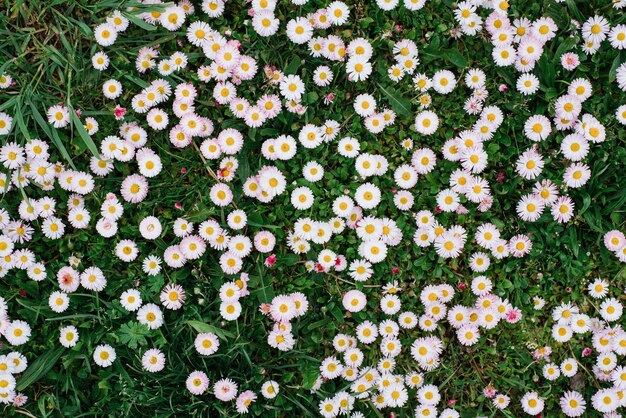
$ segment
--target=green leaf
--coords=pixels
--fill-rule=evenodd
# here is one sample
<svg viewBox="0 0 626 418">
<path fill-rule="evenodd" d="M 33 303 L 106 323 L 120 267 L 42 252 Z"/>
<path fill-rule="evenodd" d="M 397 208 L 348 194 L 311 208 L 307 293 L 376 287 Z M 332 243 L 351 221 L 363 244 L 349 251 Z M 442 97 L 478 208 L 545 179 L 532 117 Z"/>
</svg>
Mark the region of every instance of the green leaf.
<svg viewBox="0 0 626 418">
<path fill-rule="evenodd" d="M 281 265 L 291 266 L 295 265 L 300 259 L 300 257 L 296 254 L 284 254 L 278 258 L 278 264 Z"/>
<path fill-rule="evenodd" d="M 388 99 L 391 107 L 394 111 L 401 115 L 405 116 L 411 114 L 411 102 L 403 96 L 392 87 L 385 88 L 382 84 L 377 84 L 383 93 Z"/>
<path fill-rule="evenodd" d="M 345 322 L 345 321 L 343 313 L 339 307 L 335 305 L 330 310 L 331 314 L 334 316 L 338 323 L 342 323 Z"/>
<path fill-rule="evenodd" d="M 314 386 L 317 379 L 319 375 L 319 368 L 312 364 L 307 361 L 304 366 L 302 387 L 306 390 L 310 390 Z"/>
<path fill-rule="evenodd" d="M 266 228 L 280 228 L 279 226 L 267 224 L 267 223 L 262 217 L 259 213 L 255 212 L 249 214 L 248 219 L 248 224 L 252 226 L 254 226 Z"/>
<path fill-rule="evenodd" d="M 537 63 L 538 75 L 543 85 L 547 87 L 553 87 L 555 83 L 555 64 L 548 62 L 548 57 L 544 54 Z"/>
<path fill-rule="evenodd" d="M 197 332 L 202 333 L 213 333 L 223 340 L 227 340 L 230 338 L 235 338 L 235 335 L 230 332 L 214 326 L 200 321 L 190 320 L 185 322 L 197 331 Z"/>
<path fill-rule="evenodd" d="M 137 349 L 139 345 L 146 345 L 147 343 L 146 337 L 150 335 L 150 331 L 147 325 L 138 323 L 138 322 L 131 321 L 127 323 L 122 325 L 118 331 L 118 335 L 122 343 L 127 345 L 130 349 Z"/>
<path fill-rule="evenodd" d="M 579 10 L 574 0 L 566 0 L 566 3 L 569 9 L 579 22 L 581 22 L 585 21 L 585 18 Z"/>
<path fill-rule="evenodd" d="M 455 65 L 460 68 L 464 68 L 468 66 L 467 60 L 465 58 L 461 53 L 456 50 L 450 50 L 445 53 L 445 58 Z"/>
<path fill-rule="evenodd" d="M 62 347 L 58 347 L 41 355 L 29 366 L 21 377 L 17 380 L 17 390 L 22 391 L 48 373 L 55 365 L 61 356 L 65 349 Z"/>
<path fill-rule="evenodd" d="M 554 58 L 554 65 L 558 65 L 561 56 L 572 48 L 576 45 L 578 41 L 577 38 L 573 37 L 569 37 L 560 43 L 555 53 Z"/>
<path fill-rule="evenodd" d="M 150 281 L 149 282 L 149 288 L 152 293 L 159 293 L 164 284 L 164 278 L 162 274 L 158 274 L 158 275 L 152 277 Z"/>
<path fill-rule="evenodd" d="M 326 325 L 331 322 L 332 322 L 332 319 L 327 317 L 321 320 L 315 322 L 308 325 L 307 330 L 311 331 L 317 328 L 319 328 Z"/>
<path fill-rule="evenodd" d="M 54 128 L 48 125 L 41 115 L 32 101 L 30 101 L 29 104 L 34 118 L 37 123 L 50 139 L 72 168 L 76 171 L 76 167 L 73 162 L 73 161 Z"/>
<path fill-rule="evenodd" d="M 22 115 L 21 106 L 18 106 L 14 117 L 16 119 L 17 123 L 18 126 L 22 134 L 26 139 L 29 142 L 31 138 L 25 123 Z"/>
<path fill-rule="evenodd" d="M 614 59 L 609 72 L 609 82 L 614 82 L 616 78 L 616 74 L 617 70 L 621 64 L 622 62 L 622 53 L 620 52 Z"/>
<path fill-rule="evenodd" d="M 96 158 L 101 159 L 98 149 L 94 142 L 87 132 L 84 126 L 76 114 L 68 98 L 67 105 L 70 113 L 70 117 L 76 130 L 77 130 L 80 136 L 87 147 Z"/>
<path fill-rule="evenodd" d="M 569 239 L 570 247 L 575 257 L 578 258 L 580 246 L 579 242 L 578 242 L 576 230 L 575 228 L 568 228 L 569 230 Z"/>
<path fill-rule="evenodd" d="M 366 27 L 370 24 L 374 22 L 374 19 L 370 17 L 365 17 L 359 21 L 359 24 L 360 26 L 365 28 Z"/>
<path fill-rule="evenodd" d="M 285 69 L 284 72 L 289 75 L 291 74 L 295 74 L 301 64 L 301 60 L 299 57 L 295 56 L 290 62 Z"/>
<path fill-rule="evenodd" d="M 122 12 L 122 15 L 128 19 L 130 21 L 141 28 L 150 31 L 154 31 L 158 28 L 157 27 L 146 22 L 140 18 L 132 14 L 126 12 Z"/>
</svg>

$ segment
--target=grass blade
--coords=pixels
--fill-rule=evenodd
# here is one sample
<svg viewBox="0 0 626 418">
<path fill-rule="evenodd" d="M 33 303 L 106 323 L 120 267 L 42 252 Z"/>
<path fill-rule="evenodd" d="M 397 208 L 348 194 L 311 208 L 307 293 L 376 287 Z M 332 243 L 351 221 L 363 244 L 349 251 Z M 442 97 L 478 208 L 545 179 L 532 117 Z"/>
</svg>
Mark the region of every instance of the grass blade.
<svg viewBox="0 0 626 418">
<path fill-rule="evenodd" d="M 73 124 L 78 133 L 87 147 L 96 158 L 100 159 L 100 155 L 97 146 L 87 132 L 84 126 L 76 114 L 72 106 L 68 100 L 67 105 L 70 113 L 70 117 Z"/>
</svg>

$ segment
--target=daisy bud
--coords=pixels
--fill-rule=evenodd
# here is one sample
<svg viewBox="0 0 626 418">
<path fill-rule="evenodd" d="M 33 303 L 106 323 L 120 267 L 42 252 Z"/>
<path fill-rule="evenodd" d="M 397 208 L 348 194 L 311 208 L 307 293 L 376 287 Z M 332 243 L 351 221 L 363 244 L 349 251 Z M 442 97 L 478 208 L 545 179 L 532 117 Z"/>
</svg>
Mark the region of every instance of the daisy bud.
<svg viewBox="0 0 626 418">
<path fill-rule="evenodd" d="M 269 256 L 268 256 L 265 261 L 265 266 L 269 267 L 275 264 L 277 260 L 276 256 L 273 254 Z"/>
<path fill-rule="evenodd" d="M 116 105 L 114 112 L 116 120 L 120 120 L 124 119 L 124 116 L 126 112 L 126 108 L 124 108 L 118 105 Z"/>
</svg>

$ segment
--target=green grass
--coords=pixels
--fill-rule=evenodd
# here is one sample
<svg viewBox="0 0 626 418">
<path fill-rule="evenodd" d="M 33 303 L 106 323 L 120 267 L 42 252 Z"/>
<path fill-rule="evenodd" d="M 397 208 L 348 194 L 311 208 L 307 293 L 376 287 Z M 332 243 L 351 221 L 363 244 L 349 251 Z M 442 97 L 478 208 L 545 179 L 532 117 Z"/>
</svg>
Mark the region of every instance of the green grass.
<svg viewBox="0 0 626 418">
<path fill-rule="evenodd" d="M 248 237 L 260 230 L 270 230 L 278 237 L 278 265 L 266 269 L 264 255 L 254 252 L 243 267 L 250 275 L 251 295 L 243 299 L 244 312 L 238 322 L 224 323 L 219 316 L 219 286 L 232 279 L 219 270 L 219 253 L 211 251 L 196 263 L 149 278 L 141 270 L 140 263 L 123 264 L 111 251 L 118 239 L 138 237 L 138 221 L 147 215 L 159 216 L 166 229 L 156 242 L 139 242 L 141 255 L 159 254 L 174 241 L 171 226 L 181 216 L 197 224 L 211 216 L 223 224 L 229 211 L 212 205 L 207 194 L 214 181 L 207 173 L 216 163 L 205 163 L 194 146 L 179 150 L 170 145 L 165 132 L 150 132 L 150 146 L 161 156 L 165 170 L 151 181 L 149 198 L 137 206 L 126 205 L 117 237 L 111 240 L 71 229 L 56 243 L 37 234 L 28 246 L 47 262 L 48 278 L 40 284 L 29 280 L 21 270 L 0 279 L 0 294 L 9 301 L 11 316 L 22 317 L 34 327 L 34 337 L 22 350 L 30 364 L 17 383 L 30 399 L 23 408 L 4 408 L 5 416 L 70 417 L 105 416 L 235 416 L 234 405 L 217 402 L 212 395 L 192 396 L 183 387 L 188 373 L 196 369 L 207 371 L 212 382 L 230 376 L 242 389 L 257 390 L 270 377 L 281 384 L 281 395 L 272 402 L 259 398 L 252 408 L 252 416 L 272 417 L 317 416 L 317 401 L 345 387 L 341 381 L 326 383 L 317 395 L 310 392 L 321 359 L 333 353 L 332 338 L 339 332 L 352 333 L 359 321 L 386 318 L 377 308 L 379 287 L 364 288 L 370 299 L 368 311 L 347 315 L 341 304 L 341 294 L 354 287 L 347 275 L 333 276 L 305 272 L 303 261 L 317 257 L 317 249 L 302 257 L 288 253 L 285 244 L 287 231 L 298 217 L 330 218 L 332 199 L 358 187 L 353 162 L 337 157 L 335 147 L 325 146 L 299 153 L 290 161 L 276 161 L 274 165 L 299 185 L 309 185 L 301 177 L 301 167 L 310 160 L 320 161 L 327 169 L 323 182 L 310 186 L 317 197 L 315 208 L 304 213 L 292 209 L 287 192 L 268 206 L 241 196 L 241 184 L 267 162 L 259 152 L 263 140 L 283 134 L 294 134 L 306 123 L 320 124 L 330 118 L 344 123 L 341 135 L 359 137 L 364 152 L 384 154 L 393 167 L 409 161 L 411 153 L 400 148 L 400 140 L 408 136 L 436 151 L 459 130 L 468 128 L 473 120 L 463 113 L 460 105 L 470 93 L 461 85 L 449 96 L 433 95 L 433 107 L 443 126 L 434 137 L 419 137 L 412 127 L 418 96 L 407 79 L 396 85 L 386 76 L 385 60 L 390 60 L 393 41 L 404 37 L 416 40 L 420 49 L 420 71 L 430 74 L 443 67 L 463 75 L 467 65 L 484 68 L 489 80 L 489 105 L 498 105 L 507 117 L 488 147 L 491 162 L 483 177 L 489 180 L 495 200 L 491 212 L 482 214 L 471 203 L 469 215 L 438 214 L 443 225 L 462 224 L 471 232 L 482 222 L 494 222 L 507 238 L 518 233 L 532 233 L 533 249 L 530 257 L 493 262 L 489 275 L 495 283 L 494 292 L 524 310 L 524 320 L 515 325 L 499 325 L 472 348 L 461 347 L 446 324 L 438 330 L 447 346 L 440 368 L 426 375 L 429 383 L 439 384 L 444 402 L 453 398 L 464 417 L 502 416 L 481 393 L 489 382 L 514 398 L 504 417 L 520 416 L 519 397 L 532 389 L 547 397 L 545 416 L 557 416 L 559 394 L 570 388 L 567 379 L 550 383 L 541 377 L 541 365 L 533 364 L 529 347 L 551 345 L 556 363 L 574 354 L 590 372 L 595 357 L 579 358 L 591 339 L 578 337 L 566 344 L 557 344 L 550 338 L 550 310 L 564 300 L 578 304 L 586 312 L 595 312 L 585 289 L 587 281 L 600 276 L 612 282 L 611 294 L 625 301 L 626 272 L 615 256 L 604 248 L 601 236 L 610 229 L 625 229 L 626 191 L 623 178 L 626 167 L 626 134 L 612 114 L 626 99 L 613 80 L 615 70 L 626 56 L 604 46 L 599 54 L 585 59 L 575 74 L 591 79 L 595 93 L 584 107 L 607 127 L 607 142 L 593 146 L 587 161 L 594 175 L 583 188 L 567 192 L 576 201 L 576 219 L 565 225 L 555 224 L 547 213 L 535 224 L 522 222 L 515 214 L 515 203 L 531 186 L 514 174 L 514 161 L 529 145 L 520 128 L 530 114 L 551 112 L 554 99 L 565 92 L 574 75 L 564 72 L 558 63 L 559 56 L 575 45 L 567 40 L 567 30 L 560 30 L 558 39 L 550 43 L 535 72 L 543 83 L 541 92 L 529 98 L 515 92 L 497 93 L 499 83 L 514 85 L 515 74 L 490 63 L 490 53 L 476 37 L 454 41 L 447 36 L 453 24 L 452 1 L 431 0 L 422 12 L 407 13 L 402 9 L 384 13 L 371 2 L 354 3 L 355 24 L 338 31 L 344 38 L 367 37 L 381 54 L 367 83 L 349 83 L 342 68 L 329 90 L 316 87 L 309 81 L 315 66 L 329 62 L 310 58 L 304 49 L 290 44 L 282 30 L 277 38 L 261 39 L 244 20 L 249 6 L 239 1 L 228 2 L 226 15 L 211 22 L 214 29 L 231 29 L 247 53 L 259 60 L 259 74 L 238 90 L 246 97 L 256 98 L 272 89 L 261 81 L 264 64 L 300 74 L 307 82 L 307 112 L 302 118 L 285 112 L 262 128 L 249 130 L 211 98 L 212 87 L 202 87 L 198 107 L 221 128 L 234 127 L 245 133 L 246 140 L 234 185 L 237 206 L 249 213 Z M 166 55 L 178 49 L 175 39 L 185 34 L 143 30 L 133 25 L 108 52 L 113 61 L 105 75 L 92 69 L 90 57 L 100 49 L 92 39 L 92 30 L 112 10 L 137 4 L 117 1 L 5 1 L 0 11 L 0 73 L 11 73 L 17 85 L 0 93 L 0 110 L 14 116 L 13 132 L 2 139 L 24 143 L 32 138 L 44 138 L 54 145 L 52 159 L 88 172 L 89 159 L 103 138 L 117 131 L 112 102 L 103 100 L 100 85 L 111 76 L 125 84 L 123 100 L 133 121 L 130 99 L 144 85 L 134 68 L 134 57 L 142 46 L 159 45 Z M 370 214 L 395 218 L 406 239 L 379 265 L 370 284 L 379 286 L 391 279 L 391 267 L 399 267 L 403 306 L 420 314 L 419 293 L 426 284 L 470 284 L 469 245 L 459 261 L 445 262 L 431 248 L 419 249 L 410 239 L 416 227 L 410 213 L 399 213 L 391 204 L 393 182 L 389 176 L 373 180 L 383 191 L 385 202 Z M 266 337 L 273 323 L 257 311 L 259 304 L 269 302 L 275 294 L 303 291 L 312 305 L 308 314 L 293 324 L 298 342 L 294 350 L 284 354 L 267 346 Z M 181 283 L 189 295 L 183 311 L 165 311 L 165 326 L 152 332 L 136 324 L 136 317 L 121 308 L 119 294 L 137 282 L 146 302 L 156 302 L 164 283 Z M 98 265 L 110 282 L 101 294 L 80 291 L 72 295 L 70 309 L 60 316 L 47 308 L 47 297 L 57 286 L 54 274 L 74 254 L 83 260 L 83 266 Z M 367 133 L 352 107 L 353 97 L 368 91 L 398 113 L 398 122 L 378 136 Z M 595 4 L 569 1 L 563 4 L 541 1 L 512 4 L 513 12 L 532 18 L 548 14 L 564 29 L 572 18 L 593 16 Z M 65 103 L 100 122 L 100 131 L 92 142 L 75 119 L 71 129 L 56 130 L 47 123 L 46 109 L 55 103 Z M 434 172 L 421 178 L 414 192 L 417 210 L 434 208 L 434 198 L 458 164 L 440 160 Z M 107 192 L 118 192 L 122 178 L 137 171 L 134 165 L 115 162 L 116 171 L 100 181 L 86 203 L 94 219 Z M 193 339 L 204 324 L 224 330 L 218 354 L 204 359 L 193 349 Z M 566 165 L 558 151 L 560 133 L 539 146 L 546 159 L 545 178 L 560 179 Z M 154 376 L 141 370 L 141 353 L 156 346 L 166 354 L 167 368 Z M 110 369 L 95 366 L 91 357 L 95 345 L 107 342 L 116 348 L 118 359 Z M 57 341 L 59 326 L 77 325 L 82 339 L 74 350 L 61 349 Z M 332 240 L 329 248 L 356 259 L 357 237 L 352 230 Z M 46 193 L 30 187 L 1 196 L 0 205 L 14 213 L 23 195 L 37 199 Z M 300 8 L 282 1 L 276 9 L 281 21 L 323 6 L 328 2 L 314 1 Z M 601 383 L 583 370 L 587 400 Z M 402 373 L 418 367 L 404 351 L 397 368 Z M 533 311 L 531 298 L 539 294 L 548 301 L 544 312 Z M 202 62 L 202 55 L 185 43 L 193 69 Z M 625 18 L 607 6 L 601 10 L 614 25 Z M 57 187 L 54 193 L 64 215 L 68 193 Z M 190 72 L 174 74 L 167 79 L 175 83 L 197 78 Z M 405 351 L 421 332 L 415 330 L 401 337 Z M 471 305 L 476 299 L 465 290 L 453 302 Z M 366 348 L 366 358 L 372 362 L 381 357 L 378 348 Z M 337 98 L 332 105 L 322 105 L 322 99 L 331 90 Z M 358 406 L 368 416 L 382 416 L 365 403 Z M 410 416 L 412 409 L 396 410 L 396 416 Z M 395 24 L 403 27 L 401 34 L 394 33 Z M 494 181 L 502 171 L 504 183 Z M 0 354 L 12 351 L 6 343 Z"/>
</svg>

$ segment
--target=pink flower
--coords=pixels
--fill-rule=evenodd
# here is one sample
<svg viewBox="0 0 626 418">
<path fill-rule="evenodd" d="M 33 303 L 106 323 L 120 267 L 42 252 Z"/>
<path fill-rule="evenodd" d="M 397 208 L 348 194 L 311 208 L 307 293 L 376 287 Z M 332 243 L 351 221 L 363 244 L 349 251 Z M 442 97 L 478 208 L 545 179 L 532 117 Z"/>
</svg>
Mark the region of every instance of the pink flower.
<svg viewBox="0 0 626 418">
<path fill-rule="evenodd" d="M 560 60 L 562 65 L 565 70 L 571 71 L 577 68 L 580 63 L 580 61 L 579 57 L 576 53 L 570 52 L 569 52 L 562 55 Z"/>
<path fill-rule="evenodd" d="M 270 314 L 271 304 L 269 303 L 264 303 L 260 305 L 259 309 L 260 313 L 265 314 L 263 315 L 268 315 Z"/>
<path fill-rule="evenodd" d="M 506 85 L 502 84 L 498 88 L 501 93 L 505 92 L 508 88 Z"/>
<path fill-rule="evenodd" d="M 509 323 L 513 324 L 518 322 L 522 317 L 522 313 L 520 309 L 518 308 L 511 308 L 510 310 L 506 312 L 506 321 Z"/>
<path fill-rule="evenodd" d="M 131 203 L 138 203 L 144 200 L 148 193 L 149 189 L 148 182 L 145 177 L 137 174 L 134 174 L 127 177 L 123 180 L 121 185 L 120 192 L 124 200 Z"/>
<path fill-rule="evenodd" d="M 123 120 L 126 112 L 126 108 L 121 107 L 120 105 L 116 105 L 114 112 L 116 121 L 117 120 Z"/>
<path fill-rule="evenodd" d="M 469 210 L 462 205 L 459 205 L 455 212 L 460 215 L 469 213 Z"/>
<path fill-rule="evenodd" d="M 176 202 L 175 204 L 175 208 L 177 209 L 181 209 L 182 207 L 182 203 L 180 202 Z"/>
<path fill-rule="evenodd" d="M 493 202 L 493 198 L 490 196 L 489 196 L 482 200 L 477 209 L 481 212 L 485 212 L 489 210 L 491 207 Z"/>
<path fill-rule="evenodd" d="M 458 286 L 459 290 L 461 290 L 461 291 L 466 289 L 467 287 L 468 286 L 464 283 L 459 283 Z"/>
<path fill-rule="evenodd" d="M 316 272 L 321 273 L 327 272 L 328 270 L 323 266 L 319 263 L 317 263 L 316 262 L 315 267 Z"/>
<path fill-rule="evenodd" d="M 456 403 L 456 399 L 452 398 L 454 399 L 450 399 L 447 403 L 447 405 L 452 405 Z"/>
<path fill-rule="evenodd" d="M 395 267 L 393 267 L 392 270 L 392 274 L 399 274 L 399 268 Z"/>
<path fill-rule="evenodd" d="M 185 174 L 187 173 L 187 169 L 185 168 L 181 168 L 181 174 Z"/>
<path fill-rule="evenodd" d="M 589 356 L 592 352 L 593 351 L 589 348 L 585 348 L 582 353 L 582 356 L 585 357 Z"/>
<path fill-rule="evenodd" d="M 552 348 L 548 346 L 544 346 L 533 351 L 532 353 L 532 357 L 537 361 L 543 359 L 548 362 L 550 362 L 550 356 L 552 352 Z"/>
<path fill-rule="evenodd" d="M 265 261 L 264 263 L 266 267 L 269 267 L 275 264 L 277 260 L 277 257 L 273 254 L 269 256 L 268 256 Z"/>
<path fill-rule="evenodd" d="M 497 389 L 493 386 L 490 384 L 484 388 L 483 391 L 484 396 L 489 399 L 494 398 L 497 393 Z"/>
</svg>

